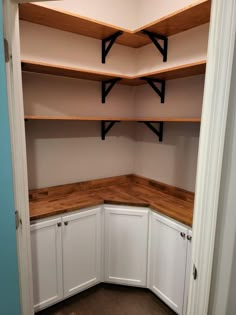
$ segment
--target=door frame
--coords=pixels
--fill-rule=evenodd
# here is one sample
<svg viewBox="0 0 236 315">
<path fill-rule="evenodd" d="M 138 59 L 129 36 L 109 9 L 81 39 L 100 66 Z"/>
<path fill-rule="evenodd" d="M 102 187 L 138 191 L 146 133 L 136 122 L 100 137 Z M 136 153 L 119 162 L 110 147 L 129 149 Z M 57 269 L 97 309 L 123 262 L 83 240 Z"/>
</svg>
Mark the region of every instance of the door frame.
<svg viewBox="0 0 236 315">
<path fill-rule="evenodd" d="M 192 255 L 192 269 L 195 264 L 198 271 L 198 275 L 196 281 L 191 276 L 190 285 L 188 309 L 187 315 L 208 315 L 208 310 L 213 261 L 219 196 L 226 126 L 233 60 L 235 42 L 236 22 L 236 0 L 212 0 L 211 17 L 208 47 L 207 62 L 204 91 L 202 116 L 200 134 L 196 184 L 196 190 L 194 208 Z"/>
<path fill-rule="evenodd" d="M 21 305 L 21 313 L 25 315 L 33 315 L 33 292 L 31 264 L 30 230 L 29 213 L 28 187 L 26 153 L 25 132 L 24 122 L 23 100 L 20 58 L 19 29 L 18 14 L 18 5 L 12 1 L 4 0 L 4 37 L 8 40 L 10 60 L 6 63 L 7 81 L 8 96 L 9 118 L 11 137 L 12 161 L 14 185 L 15 208 L 19 213 L 20 221 L 20 225 L 16 232 L 17 240 L 18 262 Z"/>
<path fill-rule="evenodd" d="M 205 81 L 199 148 L 193 226 L 193 247 L 192 262 L 198 270 L 198 277 L 195 282 L 191 276 L 188 315 L 207 315 L 209 300 L 217 215 L 225 135 L 232 67 L 236 24 L 236 0 L 212 0 L 211 18 L 208 51 L 208 58 Z M 21 296 L 22 314 L 27 315 L 33 314 L 32 282 L 29 219 L 28 187 L 23 105 L 21 73 L 18 13 L 18 3 L 31 2 L 27 0 L 12 0 L 7 2 L 5 16 L 9 17 L 5 21 L 6 36 L 9 42 L 12 60 L 8 66 L 8 83 L 9 109 L 11 132 L 14 183 L 16 208 L 19 212 L 22 222 L 21 227 L 17 233 Z"/>
</svg>

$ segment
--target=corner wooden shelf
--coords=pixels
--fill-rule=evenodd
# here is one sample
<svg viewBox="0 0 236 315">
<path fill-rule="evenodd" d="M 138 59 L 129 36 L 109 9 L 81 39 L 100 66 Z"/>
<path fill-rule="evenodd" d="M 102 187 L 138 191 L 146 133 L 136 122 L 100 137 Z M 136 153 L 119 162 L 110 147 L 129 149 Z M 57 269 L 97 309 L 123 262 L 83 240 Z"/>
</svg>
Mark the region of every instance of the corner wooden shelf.
<svg viewBox="0 0 236 315">
<path fill-rule="evenodd" d="M 60 76 L 96 81 L 106 81 L 114 79 L 119 77 L 121 80 L 117 83 L 121 84 L 134 86 L 141 85 L 146 83 L 145 81 L 140 79 L 143 77 L 154 79 L 169 80 L 181 78 L 195 75 L 204 74 L 206 66 L 206 60 L 204 60 L 174 67 L 168 68 L 154 72 L 146 73 L 135 76 L 120 75 L 90 70 L 86 70 L 73 67 L 68 67 L 54 64 L 50 64 L 42 62 L 38 62 L 26 60 L 22 60 L 22 71 L 38 73 Z"/>
<path fill-rule="evenodd" d="M 108 73 L 82 69 L 73 67 L 69 67 L 55 64 L 51 64 L 42 62 L 38 62 L 26 60 L 22 60 L 21 63 L 22 67 L 22 71 L 38 73 L 45 74 L 53 75 L 57 76 L 70 77 L 78 79 L 82 79 L 96 81 L 100 81 L 109 80 L 115 78 L 117 78 L 117 75 Z M 129 79 L 129 77 L 123 76 L 121 77 Z"/>
<path fill-rule="evenodd" d="M 175 12 L 133 31 L 126 29 L 119 28 L 116 26 L 101 22 L 75 14 L 61 10 L 51 9 L 35 4 L 30 3 L 20 4 L 19 9 L 19 13 L 20 19 L 30 22 L 69 32 L 94 38 L 103 40 L 111 36 L 119 30 L 123 32 L 123 34 L 117 38 L 116 43 L 126 46 L 137 48 L 151 43 L 151 39 L 141 32 L 145 30 L 159 34 L 168 37 L 209 22 L 210 18 L 211 0 L 200 0 L 195 3 Z"/>
<path fill-rule="evenodd" d="M 26 115 L 24 116 L 25 120 L 45 120 L 66 121 L 113 121 L 118 122 L 116 121 L 125 122 L 175 122 L 179 122 L 200 123 L 201 119 L 200 118 L 176 117 L 132 117 L 100 117 L 78 116 L 53 116 L 33 115 Z"/>
<path fill-rule="evenodd" d="M 163 132 L 164 122 L 192 123 L 200 123 L 200 118 L 188 118 L 166 117 L 154 117 L 156 118 L 150 117 L 94 117 L 72 116 L 51 116 L 29 115 L 25 115 L 25 121 L 31 120 L 62 121 L 99 121 L 101 124 L 101 140 L 105 140 L 106 135 L 115 124 L 121 122 L 136 122 L 145 124 L 158 138 L 160 143 L 163 141 Z M 158 126 L 153 125 L 158 123 Z"/>
</svg>

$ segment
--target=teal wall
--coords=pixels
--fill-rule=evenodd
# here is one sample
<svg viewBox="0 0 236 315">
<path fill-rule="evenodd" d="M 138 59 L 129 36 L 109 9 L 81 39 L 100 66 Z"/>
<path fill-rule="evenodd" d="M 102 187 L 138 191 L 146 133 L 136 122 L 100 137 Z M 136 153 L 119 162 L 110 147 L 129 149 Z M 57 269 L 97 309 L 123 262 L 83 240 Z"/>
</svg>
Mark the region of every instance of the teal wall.
<svg viewBox="0 0 236 315">
<path fill-rule="evenodd" d="M 14 222 L 14 199 L 13 190 L 12 171 L 11 150 L 9 128 L 8 110 L 7 101 L 6 85 L 5 66 L 4 56 L 3 35 L 2 1 L 0 0 L 0 315 L 19 315 L 20 313 L 19 289 L 18 274 L 16 240 L 16 236 Z"/>
</svg>

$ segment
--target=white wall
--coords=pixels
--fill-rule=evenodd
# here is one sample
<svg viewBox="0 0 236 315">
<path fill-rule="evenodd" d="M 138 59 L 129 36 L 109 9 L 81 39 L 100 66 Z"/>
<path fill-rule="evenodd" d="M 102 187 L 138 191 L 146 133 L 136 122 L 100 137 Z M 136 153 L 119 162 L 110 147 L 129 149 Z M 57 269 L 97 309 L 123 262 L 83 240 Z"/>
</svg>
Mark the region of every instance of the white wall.
<svg viewBox="0 0 236 315">
<path fill-rule="evenodd" d="M 200 117 L 201 115 L 202 104 L 204 84 L 205 75 L 197 75 L 199 76 L 188 77 L 180 79 L 166 81 L 165 103 L 161 104 L 158 96 L 150 86 L 146 84 L 136 88 L 135 99 L 135 115 L 139 117 L 145 116 L 149 117 Z"/>
<path fill-rule="evenodd" d="M 236 182 L 236 102 L 236 51 L 235 49 L 234 60 L 229 105 L 225 143 L 223 165 L 218 212 L 215 249 L 214 256 L 213 275 L 211 289 L 209 308 L 209 315 L 236 315 L 236 301 L 235 297 L 236 287 L 236 208 L 236 196 L 235 192 Z"/>
<path fill-rule="evenodd" d="M 209 28 L 209 24 L 204 24 L 204 25 L 197 27 L 170 37 L 168 41 L 168 57 L 167 62 L 163 62 L 163 58 L 155 46 L 152 44 L 147 45 L 136 50 L 137 63 L 136 67 L 139 74 L 144 74 L 150 72 L 178 66 L 185 64 L 193 63 L 198 61 L 207 60 L 207 51 Z"/>
<path fill-rule="evenodd" d="M 132 126 L 124 123 L 115 125 L 104 142 L 100 136 L 100 122 L 80 122 L 30 121 L 26 123 L 28 169 L 29 185 L 29 189 L 39 188 L 88 180 L 133 173 L 133 166 L 134 144 L 132 137 Z"/>
<path fill-rule="evenodd" d="M 100 122 L 84 122 L 26 121 L 26 127 L 29 188 L 39 188 L 111 176 L 133 173 L 134 142 L 133 137 L 133 125 L 126 123 L 116 124 L 110 132 L 105 141 L 101 140 Z M 106 104 L 101 104 L 100 84 L 96 82 L 37 74 L 23 73 L 23 87 L 25 114 L 57 115 L 112 116 L 134 116 L 133 100 L 134 88 L 118 85 L 113 89 L 112 94 L 108 96 Z"/>
<path fill-rule="evenodd" d="M 164 143 L 159 143 L 157 138 L 145 125 L 132 123 L 117 123 L 109 133 L 105 141 L 100 139 L 100 122 L 46 122 L 26 121 L 27 149 L 30 188 L 38 188 L 97 178 L 113 176 L 130 173 L 135 173 L 189 190 L 194 191 L 198 144 L 199 124 L 173 123 L 164 123 Z M 167 83 L 166 104 L 160 104 L 160 99 L 149 86 L 133 87 L 116 85 L 107 99 L 106 104 L 101 104 L 100 84 L 96 82 L 44 75 L 40 74 L 23 73 L 23 86 L 25 113 L 36 115 L 69 115 L 129 117 L 138 116 L 180 116 L 199 117 L 201 111 L 202 91 L 204 76 L 198 76 L 186 79 L 174 80 Z"/>
<path fill-rule="evenodd" d="M 143 124 L 138 125 L 136 133 L 134 174 L 143 176 L 171 185 L 176 186 L 191 191 L 195 191 L 195 184 L 198 148 L 199 136 L 199 124 L 187 123 L 164 123 L 164 129 L 163 142 L 160 143 L 156 135 Z"/>
<path fill-rule="evenodd" d="M 180 187 L 194 192 L 196 173 L 200 123 L 164 123 L 164 135 L 163 142 L 159 143 L 157 137 L 146 127 L 141 125 L 137 127 L 136 136 L 134 172 L 139 175 L 145 176 L 161 182 Z M 146 85 L 136 88 L 135 101 L 135 110 L 136 116 L 140 117 L 144 116 L 151 117 L 200 117 L 201 115 L 204 81 L 204 75 L 200 75 L 192 77 L 175 80 L 167 81 L 165 103 L 161 104 L 159 98 L 150 86 Z"/>
<path fill-rule="evenodd" d="M 131 48 L 115 44 L 112 48 L 106 59 L 106 64 L 101 64 L 101 40 L 99 40 L 67 32 L 62 31 L 39 25 L 23 21 L 20 21 L 20 30 L 21 52 L 22 59 L 48 63 L 65 66 L 110 73 L 132 75 L 136 72 L 136 61 L 133 57 L 133 48 Z"/>
<path fill-rule="evenodd" d="M 172 1 L 160 0 L 139 0 L 137 10 L 137 24 L 140 27 L 147 24 L 151 23 L 156 20 L 173 13 L 174 12 L 184 8 L 185 7 L 194 3 L 198 2 L 198 0 L 182 0 L 180 1 L 176 0 Z"/>
<path fill-rule="evenodd" d="M 92 81 L 38 74 L 23 72 L 23 83 L 24 101 L 25 113 L 32 115 L 53 115 L 98 116 L 107 117 L 111 116 L 130 117 L 134 117 L 134 98 L 135 88 L 118 84 L 113 88 L 111 93 L 107 96 L 105 105 L 101 103 L 101 83 Z"/>
</svg>

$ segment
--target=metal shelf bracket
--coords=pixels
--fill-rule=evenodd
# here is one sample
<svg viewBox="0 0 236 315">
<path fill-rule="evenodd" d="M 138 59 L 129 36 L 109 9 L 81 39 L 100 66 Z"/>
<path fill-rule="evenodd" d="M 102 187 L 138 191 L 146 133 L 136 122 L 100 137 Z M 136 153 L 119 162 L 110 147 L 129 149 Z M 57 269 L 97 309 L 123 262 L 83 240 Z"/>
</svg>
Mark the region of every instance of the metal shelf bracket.
<svg viewBox="0 0 236 315">
<path fill-rule="evenodd" d="M 122 79 L 120 78 L 116 78 L 112 79 L 104 81 L 101 82 L 102 86 L 102 103 L 105 103 L 106 102 L 106 98 L 116 83 Z"/>
<path fill-rule="evenodd" d="M 168 38 L 165 36 L 151 32 L 146 30 L 142 30 L 142 33 L 148 36 L 153 43 L 159 51 L 163 57 L 163 62 L 165 62 L 167 61 L 168 47 Z M 163 41 L 163 47 L 161 46 L 159 42 L 160 40 Z"/>
<path fill-rule="evenodd" d="M 119 31 L 102 40 L 102 63 L 105 64 L 106 62 L 106 57 L 108 54 L 113 45 L 118 37 L 122 35 L 124 33 L 121 31 Z"/>
<path fill-rule="evenodd" d="M 159 142 L 162 142 L 163 140 L 163 132 L 164 122 L 154 122 L 148 121 L 150 122 L 146 121 L 140 121 L 140 123 L 144 123 L 148 128 L 158 136 L 159 140 Z M 159 131 L 157 128 L 153 126 L 153 123 L 159 123 Z"/>
<path fill-rule="evenodd" d="M 161 103 L 164 103 L 165 101 L 165 80 L 156 79 L 143 77 L 142 79 L 141 77 L 141 79 L 146 81 L 153 89 L 159 96 L 161 100 Z M 160 84 L 160 89 L 156 84 L 156 83 Z"/>
<path fill-rule="evenodd" d="M 105 140 L 105 137 L 106 135 L 115 124 L 116 123 L 121 121 L 110 121 L 102 120 L 101 123 L 101 139 L 104 140 Z M 106 127 L 106 123 L 110 123 L 107 125 Z"/>
</svg>

